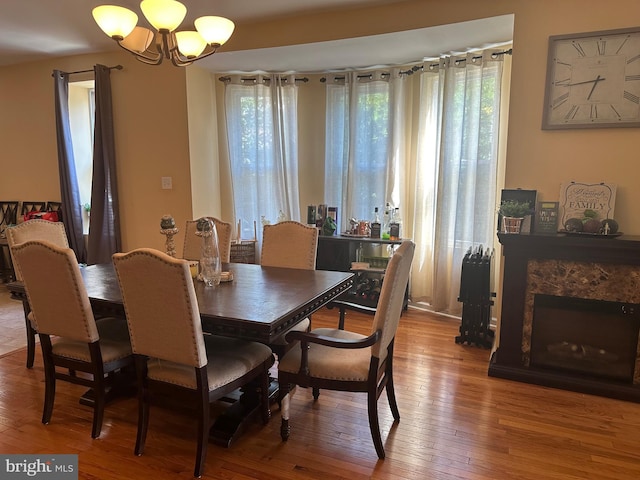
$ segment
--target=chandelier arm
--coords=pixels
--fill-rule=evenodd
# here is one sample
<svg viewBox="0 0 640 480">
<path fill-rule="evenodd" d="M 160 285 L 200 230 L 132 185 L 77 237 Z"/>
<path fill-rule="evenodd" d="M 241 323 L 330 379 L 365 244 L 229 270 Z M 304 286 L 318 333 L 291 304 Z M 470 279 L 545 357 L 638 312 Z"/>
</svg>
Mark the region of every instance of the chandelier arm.
<svg viewBox="0 0 640 480">
<path fill-rule="evenodd" d="M 208 52 L 193 58 L 186 58 L 181 55 L 177 47 L 172 50 L 171 60 L 174 66 L 179 66 L 179 67 L 191 65 L 194 62 L 207 57 L 214 54 L 220 46 L 219 44 L 209 44 L 207 45 L 213 49 Z"/>
<path fill-rule="evenodd" d="M 177 48 L 177 42 L 175 38 L 175 33 L 163 29 L 159 31 L 162 39 L 162 53 L 167 59 L 171 58 L 171 51 Z M 161 50 L 160 44 L 158 44 L 158 50 Z"/>
<path fill-rule="evenodd" d="M 161 53 L 156 57 L 156 56 L 153 57 L 147 56 L 139 52 L 130 49 L 122 45 L 120 41 L 117 41 L 117 43 L 121 48 L 135 56 L 137 60 L 141 61 L 143 63 L 150 65 L 158 65 L 162 63 L 163 57 Z"/>
</svg>

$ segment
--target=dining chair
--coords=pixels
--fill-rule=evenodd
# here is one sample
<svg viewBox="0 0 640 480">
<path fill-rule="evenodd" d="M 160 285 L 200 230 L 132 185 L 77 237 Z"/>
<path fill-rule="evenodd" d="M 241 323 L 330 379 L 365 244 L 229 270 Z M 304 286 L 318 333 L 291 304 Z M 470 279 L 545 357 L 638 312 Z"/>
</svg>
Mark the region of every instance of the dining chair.
<svg viewBox="0 0 640 480">
<path fill-rule="evenodd" d="M 21 201 L 21 216 L 23 217 L 27 214 L 31 212 L 46 212 L 46 202 L 42 201 Z"/>
<path fill-rule="evenodd" d="M 403 306 L 404 297 L 415 247 L 414 243 L 406 239 L 398 248 L 390 260 L 384 278 L 371 332 L 368 336 L 342 329 L 320 328 L 307 332 L 292 331 L 286 335 L 288 341 L 297 343 L 300 348 L 292 348 L 278 363 L 279 395 L 282 416 L 281 437 L 286 441 L 290 435 L 289 408 L 293 384 L 313 388 L 313 399 L 317 400 L 320 389 L 367 393 L 369 425 L 378 458 L 385 459 L 385 453 L 380 433 L 377 404 L 378 398 L 385 389 L 394 419 L 399 422 L 400 416 L 395 397 L 393 375 L 393 353 L 395 336 Z"/>
<path fill-rule="evenodd" d="M 133 357 L 125 318 L 106 317 L 96 322 L 74 252 L 69 248 L 60 247 L 49 242 L 34 240 L 12 246 L 17 270 L 23 281 L 42 349 L 45 378 L 45 396 L 42 423 L 48 424 L 52 417 L 57 379 L 91 388 L 93 392 L 93 422 L 91 436 L 96 439 L 101 433 L 106 401 L 118 390 L 119 374 L 128 366 L 133 368 Z M 89 375 L 77 375 L 78 371 Z"/>
<path fill-rule="evenodd" d="M 117 253 L 112 256 L 123 299 L 135 359 L 138 382 L 138 429 L 134 454 L 141 455 L 144 451 L 149 422 L 150 406 L 156 393 L 162 392 L 170 398 L 179 400 L 182 405 L 190 405 L 197 413 L 197 446 L 194 477 L 202 476 L 206 458 L 209 430 L 212 424 L 210 409 L 211 404 L 250 382 L 258 381 L 260 392 L 260 406 L 263 422 L 267 423 L 270 416 L 268 399 L 269 377 L 268 371 L 273 362 L 271 348 L 259 343 L 212 335 L 203 335 L 197 299 L 187 260 L 174 258 L 154 249 L 142 248 L 126 253 Z"/>
<path fill-rule="evenodd" d="M 46 204 L 46 211 L 49 212 L 53 212 L 57 213 L 58 217 L 58 221 L 62 222 L 63 221 L 62 214 L 62 204 L 61 202 L 53 201 L 48 201 Z"/>
<path fill-rule="evenodd" d="M 276 224 L 264 226 L 261 253 L 261 266 L 315 270 L 318 240 L 318 229 L 295 221 L 284 221 Z M 307 317 L 283 334 L 270 346 L 280 359 L 290 347 L 285 338 L 285 334 L 292 330 L 301 331 L 308 331 L 312 321 Z"/>
<path fill-rule="evenodd" d="M 5 230 L 11 225 L 15 225 L 17 222 L 17 213 L 19 202 L 17 201 L 0 201 L 0 236 L 5 237 Z M 13 280 L 13 274 L 10 253 L 7 245 L 3 241 L 0 250 L 0 278 L 7 283 Z"/>
<path fill-rule="evenodd" d="M 2 201 L 0 204 L 0 227 L 3 229 L 10 225 L 15 225 L 17 222 L 17 214 L 19 202 L 17 201 Z"/>
<path fill-rule="evenodd" d="M 183 259 L 190 260 L 200 260 L 201 252 L 202 238 L 196 234 L 198 220 L 187 220 L 185 228 L 185 234 L 183 250 Z M 222 263 L 229 263 L 230 259 L 232 226 L 228 223 L 214 217 L 206 217 L 214 222 L 218 238 L 218 244 Z"/>
<path fill-rule="evenodd" d="M 41 240 L 49 242 L 59 247 L 68 248 L 69 244 L 65 228 L 61 222 L 54 222 L 38 219 L 33 219 L 11 227 L 6 230 L 7 240 L 10 252 L 10 258 L 14 272 L 14 277 L 18 282 L 23 280 L 19 269 L 16 268 L 16 261 L 13 254 L 13 247 L 18 244 L 31 240 Z M 25 323 L 27 339 L 27 368 L 32 368 L 35 357 L 36 332 L 33 322 L 30 307 L 28 302 L 23 302 L 25 314 Z"/>
</svg>

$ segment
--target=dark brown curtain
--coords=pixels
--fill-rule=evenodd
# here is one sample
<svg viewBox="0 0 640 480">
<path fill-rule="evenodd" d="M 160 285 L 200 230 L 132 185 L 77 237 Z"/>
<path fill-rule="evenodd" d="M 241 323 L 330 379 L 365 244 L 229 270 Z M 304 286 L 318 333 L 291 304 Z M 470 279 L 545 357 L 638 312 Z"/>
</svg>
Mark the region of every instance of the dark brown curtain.
<svg viewBox="0 0 640 480">
<path fill-rule="evenodd" d="M 69 119 L 68 94 L 69 74 L 58 70 L 54 70 L 54 84 L 55 110 L 59 171 L 62 208 L 62 214 L 70 246 L 76 254 L 78 262 L 82 263 L 86 262 L 86 250 L 83 236 L 82 209 L 76 175 L 75 163 Z"/>
<path fill-rule="evenodd" d="M 111 263 L 112 254 L 121 251 L 121 238 L 119 218 L 119 206 L 117 186 L 115 148 L 114 137 L 110 72 L 110 68 L 103 65 L 95 65 L 94 69 L 95 79 L 95 115 L 93 169 L 93 175 L 91 197 L 91 210 L 88 249 L 88 264 L 105 263 Z"/>
</svg>

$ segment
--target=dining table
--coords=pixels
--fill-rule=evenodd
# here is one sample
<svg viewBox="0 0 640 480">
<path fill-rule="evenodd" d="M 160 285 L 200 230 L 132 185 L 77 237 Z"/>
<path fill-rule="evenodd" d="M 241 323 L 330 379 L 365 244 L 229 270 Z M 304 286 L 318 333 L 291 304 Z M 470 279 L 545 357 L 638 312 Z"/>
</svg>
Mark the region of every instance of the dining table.
<svg viewBox="0 0 640 480">
<path fill-rule="evenodd" d="M 346 272 L 267 267 L 255 264 L 230 263 L 223 265 L 223 271 L 228 271 L 232 280 L 215 286 L 206 286 L 204 282 L 193 280 L 204 333 L 220 335 L 269 344 L 273 344 L 292 327 L 352 287 L 354 280 L 354 273 Z M 113 263 L 84 266 L 80 269 L 88 296 L 95 316 L 125 316 L 123 301 Z M 245 399 L 235 402 L 214 424 L 210 432 L 210 440 L 227 447 L 239 435 L 248 419 L 253 417 L 256 409 L 253 401 Z M 12 281 L 6 285 L 13 295 L 27 302 L 24 285 L 18 281 Z M 269 398 L 277 399 L 277 380 L 273 379 Z"/>
</svg>

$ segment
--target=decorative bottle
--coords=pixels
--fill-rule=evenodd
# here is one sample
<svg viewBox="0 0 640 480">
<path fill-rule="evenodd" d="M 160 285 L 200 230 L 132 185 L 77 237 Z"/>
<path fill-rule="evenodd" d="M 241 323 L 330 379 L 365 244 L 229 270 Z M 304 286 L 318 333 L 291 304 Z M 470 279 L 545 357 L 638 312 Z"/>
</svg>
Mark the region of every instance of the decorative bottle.
<svg viewBox="0 0 640 480">
<path fill-rule="evenodd" d="M 218 238 L 215 224 L 212 220 L 205 218 L 200 218 L 197 224 L 197 234 L 202 237 L 201 255 L 200 264 L 200 279 L 208 286 L 217 286 L 220 282 L 222 269 L 218 243 Z"/>
<path fill-rule="evenodd" d="M 381 225 L 382 231 L 382 238 L 388 239 L 389 237 L 389 224 L 391 219 L 392 209 L 389 202 L 387 202 L 385 208 L 383 215 L 382 226 Z"/>
<path fill-rule="evenodd" d="M 392 219 L 390 220 L 389 229 L 389 236 L 391 240 L 401 240 L 401 227 L 402 221 L 400 215 L 399 208 L 395 208 L 392 215 Z"/>
<path fill-rule="evenodd" d="M 370 237 L 372 238 L 376 238 L 376 239 L 381 237 L 381 224 L 379 215 L 378 211 L 378 207 L 375 207 L 374 212 L 374 216 L 371 223 L 370 233 Z"/>
</svg>

